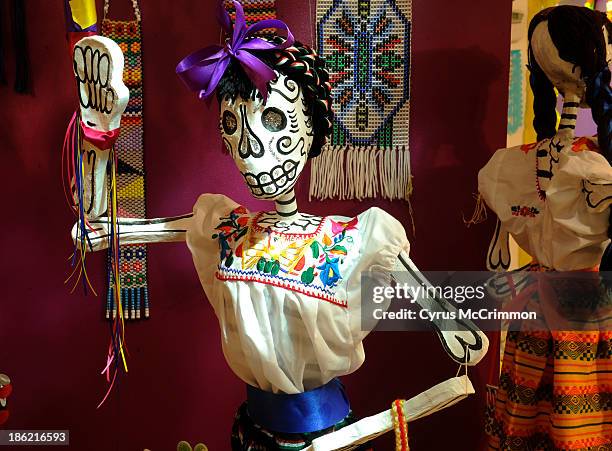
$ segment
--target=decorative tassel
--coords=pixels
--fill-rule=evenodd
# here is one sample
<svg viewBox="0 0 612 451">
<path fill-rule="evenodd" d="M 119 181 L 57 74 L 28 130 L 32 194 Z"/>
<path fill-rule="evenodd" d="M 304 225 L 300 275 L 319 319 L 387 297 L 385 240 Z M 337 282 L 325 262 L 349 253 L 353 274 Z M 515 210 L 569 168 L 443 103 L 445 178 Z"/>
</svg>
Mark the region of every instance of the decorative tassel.
<svg viewBox="0 0 612 451">
<path fill-rule="evenodd" d="M 309 199 L 315 198 L 320 200 L 335 198 L 342 200 L 347 199 L 356 199 L 360 200 L 380 197 L 391 200 L 399 199 L 408 201 L 412 190 L 412 182 L 410 162 L 410 153 L 406 146 L 397 146 L 393 148 L 382 148 L 375 146 L 340 146 L 326 145 L 320 155 L 312 160 Z"/>
<path fill-rule="evenodd" d="M 125 316 L 124 320 L 137 320 L 143 318 L 149 319 L 150 315 L 149 300 L 147 287 L 136 287 L 134 288 L 122 288 L 120 299 Z M 111 257 L 109 254 L 108 263 L 108 267 L 110 268 L 108 281 L 109 287 L 107 294 L 105 314 L 106 319 L 116 320 L 118 311 L 112 274 Z"/>
<path fill-rule="evenodd" d="M 487 212 L 486 205 L 482 196 L 480 193 L 474 195 L 476 202 L 475 208 L 470 219 L 466 220 L 464 216 L 463 218 L 464 224 L 469 228 L 470 226 L 478 224 L 484 222 L 487 218 Z"/>
<path fill-rule="evenodd" d="M 405 400 L 398 400 L 393 401 L 391 408 L 392 419 L 395 436 L 396 451 L 409 451 L 408 436 L 408 427 L 404 412 L 405 404 Z"/>
<path fill-rule="evenodd" d="M 13 35 L 16 60 L 16 75 L 14 89 L 18 93 L 23 94 L 29 92 L 29 64 L 27 48 L 27 39 L 26 20 L 24 0 L 13 0 Z"/>
</svg>

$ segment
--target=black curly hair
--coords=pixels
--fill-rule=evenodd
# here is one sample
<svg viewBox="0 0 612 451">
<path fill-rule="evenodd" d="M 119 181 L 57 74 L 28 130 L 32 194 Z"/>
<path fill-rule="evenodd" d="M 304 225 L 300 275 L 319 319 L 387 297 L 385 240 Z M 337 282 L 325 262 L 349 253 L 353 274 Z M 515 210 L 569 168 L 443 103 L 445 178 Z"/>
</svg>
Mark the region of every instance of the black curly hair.
<svg viewBox="0 0 612 451">
<path fill-rule="evenodd" d="M 307 157 L 312 158 L 319 155 L 326 140 L 331 131 L 333 114 L 331 106 L 331 86 L 329 82 L 329 74 L 325 66 L 324 60 L 309 46 L 296 41 L 293 45 L 283 50 L 251 52 L 274 70 L 297 83 L 302 89 L 308 113 L 312 117 L 314 135 L 312 145 Z M 238 96 L 246 100 L 255 98 L 259 93 L 238 62 L 232 61 L 225 72 L 217 87 L 217 97 L 220 102 L 225 99 L 235 100 Z M 270 39 L 278 43 L 283 38 L 275 37 Z"/>
</svg>

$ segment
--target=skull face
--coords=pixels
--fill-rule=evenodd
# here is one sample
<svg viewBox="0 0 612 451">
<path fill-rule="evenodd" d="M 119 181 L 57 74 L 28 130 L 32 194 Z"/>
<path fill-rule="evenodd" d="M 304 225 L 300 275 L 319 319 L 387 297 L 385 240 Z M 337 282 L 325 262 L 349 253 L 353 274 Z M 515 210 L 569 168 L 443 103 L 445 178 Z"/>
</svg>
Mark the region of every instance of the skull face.
<svg viewBox="0 0 612 451">
<path fill-rule="evenodd" d="M 265 104 L 258 95 L 255 99 L 244 100 L 239 96 L 233 101 L 225 99 L 221 102 L 220 115 L 220 125 L 223 141 L 255 198 L 274 200 L 293 189 L 299 175 L 304 168 L 313 139 L 312 119 L 306 105 L 300 86 L 294 81 L 280 74 L 276 80 L 270 83 L 270 93 Z"/>
<path fill-rule="evenodd" d="M 105 132 L 119 128 L 121 116 L 126 108 L 129 97 L 129 92 L 123 81 L 123 72 L 124 60 L 122 51 L 115 42 L 110 39 L 100 36 L 94 36 L 81 39 L 75 45 L 73 55 L 73 69 L 76 79 L 82 119 L 84 125 L 97 131 Z"/>
</svg>

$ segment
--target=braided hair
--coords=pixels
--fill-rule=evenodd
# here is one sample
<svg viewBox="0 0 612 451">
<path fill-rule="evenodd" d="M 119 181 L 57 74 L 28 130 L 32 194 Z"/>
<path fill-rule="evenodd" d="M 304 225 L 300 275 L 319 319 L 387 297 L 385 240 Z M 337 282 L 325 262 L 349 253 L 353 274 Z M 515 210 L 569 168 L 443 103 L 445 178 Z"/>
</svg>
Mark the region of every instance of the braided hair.
<svg viewBox="0 0 612 451">
<path fill-rule="evenodd" d="M 332 129 L 331 86 L 329 82 L 329 74 L 325 66 L 324 60 L 309 46 L 296 41 L 293 45 L 285 49 L 272 52 L 253 52 L 261 60 L 277 72 L 296 82 L 302 89 L 307 109 L 307 114 L 312 118 L 314 137 L 308 157 L 312 158 L 319 155 L 326 140 Z M 234 100 L 239 96 L 245 100 L 253 99 L 260 94 L 237 61 L 232 61 L 220 81 L 217 88 L 217 97 L 220 102 L 225 99 Z M 281 42 L 280 37 L 274 37 L 273 42 Z"/>
<path fill-rule="evenodd" d="M 539 66 L 533 54 L 531 46 L 531 39 L 536 26 L 544 21 L 548 20 L 548 29 L 551 39 L 559 53 L 560 58 L 580 68 L 582 78 L 586 86 L 585 100 L 591 109 L 593 119 L 597 125 L 598 145 L 602 154 L 612 166 L 612 90 L 610 86 L 611 75 L 608 65 L 606 48 L 608 43 L 605 39 L 601 28 L 606 27 L 608 34 L 612 38 L 612 25 L 605 14 L 588 8 L 565 5 L 546 9 L 535 15 L 530 24 L 528 34 L 530 43 L 529 50 L 530 83 L 534 96 L 534 120 L 533 124 L 539 140 L 552 137 L 556 132 L 556 96 L 553 85 Z M 600 270 L 612 270 L 612 249 L 610 244 L 605 252 L 600 265 Z M 607 236 L 612 237 L 612 214 Z"/>
<path fill-rule="evenodd" d="M 612 25 L 605 14 L 588 8 L 565 5 L 543 10 L 534 17 L 530 23 L 528 35 L 530 41 L 537 25 L 544 21 L 548 21 L 548 29 L 551 39 L 558 51 L 560 58 L 580 68 L 582 77 L 586 85 L 586 101 L 592 111 L 593 118 L 598 127 L 599 146 L 603 155 L 612 163 L 611 128 L 612 110 L 606 106 L 611 106 L 612 92 L 609 87 L 610 73 L 606 56 L 606 43 L 601 29 L 605 26 L 612 37 Z M 529 54 L 530 82 L 534 95 L 534 126 L 539 140 L 552 137 L 556 132 L 556 96 L 553 85 L 539 66 L 535 58 L 530 43 Z"/>
<path fill-rule="evenodd" d="M 528 53 L 528 68 L 530 72 L 529 79 L 533 94 L 533 102 L 534 116 L 533 125 L 536 132 L 538 141 L 553 137 L 556 132 L 556 123 L 557 119 L 556 112 L 556 94 L 554 86 L 540 67 L 535 59 L 531 45 L 531 41 L 533 33 L 537 25 L 546 19 L 553 8 L 548 8 L 536 14 L 530 23 L 528 31 L 529 46 Z"/>
</svg>

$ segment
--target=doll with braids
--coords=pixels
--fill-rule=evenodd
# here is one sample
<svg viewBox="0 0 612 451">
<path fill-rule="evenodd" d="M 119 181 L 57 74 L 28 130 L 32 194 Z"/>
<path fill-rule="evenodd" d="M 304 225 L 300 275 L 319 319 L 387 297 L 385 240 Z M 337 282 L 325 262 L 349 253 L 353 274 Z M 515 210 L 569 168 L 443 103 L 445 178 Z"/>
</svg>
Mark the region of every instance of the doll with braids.
<svg viewBox="0 0 612 451">
<path fill-rule="evenodd" d="M 534 125 L 539 142 L 497 151 L 479 174 L 479 189 L 481 196 L 498 217 L 497 227 L 488 252 L 487 265 L 490 270 L 507 270 L 510 265 L 508 241 L 509 234 L 534 259 L 526 269 L 533 271 L 590 271 L 593 291 L 565 290 L 542 291 L 542 285 L 529 295 L 518 295 L 525 310 L 538 312 L 541 322 L 535 327 L 527 322 L 513 324 L 508 334 L 499 384 L 489 430 L 491 450 L 611 450 L 612 444 L 612 385 L 605 382 L 612 376 L 612 331 L 596 321 L 594 330 L 555 330 L 562 328 L 542 306 L 567 304 L 573 308 L 589 302 L 606 304 L 608 296 L 600 290 L 600 280 L 595 271 L 609 269 L 610 205 L 612 201 L 612 142 L 612 92 L 610 88 L 610 23 L 605 14 L 582 7 L 559 6 L 541 11 L 533 18 L 528 30 L 530 83 L 534 94 Z M 597 126 L 597 137 L 576 137 L 574 132 L 578 107 L 589 107 Z M 556 108 L 557 96 L 555 89 L 563 96 L 564 103 L 558 127 Z M 594 306 L 588 314 L 600 321 L 602 306 Z"/>
<path fill-rule="evenodd" d="M 227 38 L 224 45 L 210 46 L 188 55 L 177 65 L 177 75 L 204 100 L 216 93 L 219 103 L 219 124 L 221 139 L 254 197 L 275 202 L 272 211 L 251 212 L 223 194 L 202 194 L 190 215 L 142 220 L 119 218 L 121 244 L 185 241 L 192 254 L 201 285 L 219 320 L 224 355 L 233 372 L 247 385 L 247 400 L 238 410 L 232 431 L 231 446 L 234 451 L 256 450 L 311 449 L 314 439 L 331 439 L 339 448 L 354 444 L 353 449 L 370 449 L 364 442 L 371 433 L 340 434 L 355 421 L 346 393 L 338 378 L 356 371 L 365 361 L 363 341 L 369 332 L 362 330 L 361 300 L 361 273 L 372 271 L 387 273 L 400 270 L 410 279 L 397 281 L 417 286 L 428 284 L 408 256 L 409 244 L 402 224 L 380 208 L 371 208 L 352 218 L 332 214 L 322 217 L 298 211 L 294 187 L 308 160 L 317 157 L 331 129 L 331 89 L 323 60 L 310 47 L 294 40 L 285 23 L 270 19 L 246 26 L 241 4 L 233 1 L 237 16 L 233 25 L 221 2 L 218 17 Z M 456 363 L 474 365 L 486 354 L 488 339 L 468 320 L 449 332 L 448 322 L 434 325 L 445 351 Z M 422 396 L 422 412 L 433 412 L 467 396 L 469 379 L 453 378 L 435 387 L 436 396 Z M 95 251 L 107 246 L 107 224 L 104 218 L 90 221 L 88 243 Z M 453 306 L 441 299 L 429 298 L 419 300 L 427 310 L 448 312 Z M 213 164 L 223 155 L 203 154 L 203 163 Z M 336 441 L 351 438 L 343 445 Z"/>
</svg>

